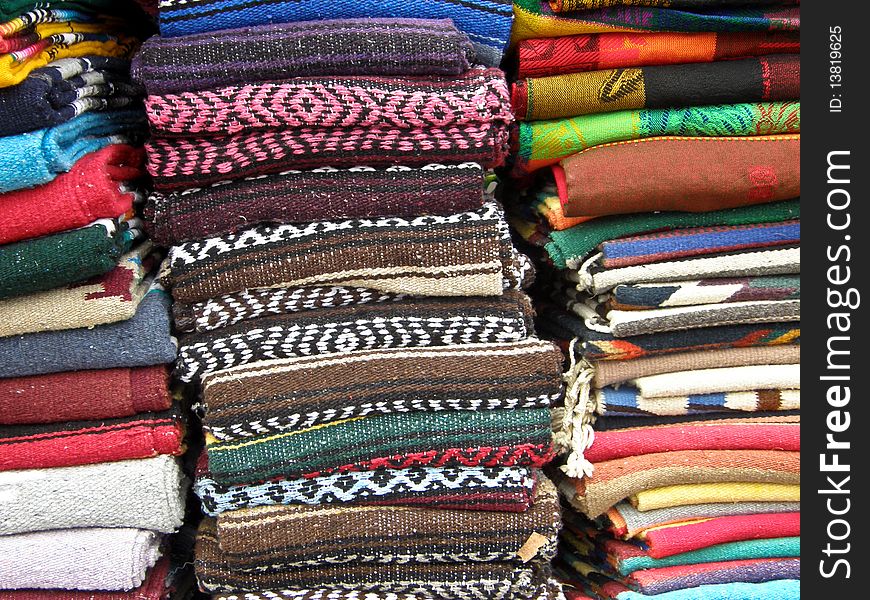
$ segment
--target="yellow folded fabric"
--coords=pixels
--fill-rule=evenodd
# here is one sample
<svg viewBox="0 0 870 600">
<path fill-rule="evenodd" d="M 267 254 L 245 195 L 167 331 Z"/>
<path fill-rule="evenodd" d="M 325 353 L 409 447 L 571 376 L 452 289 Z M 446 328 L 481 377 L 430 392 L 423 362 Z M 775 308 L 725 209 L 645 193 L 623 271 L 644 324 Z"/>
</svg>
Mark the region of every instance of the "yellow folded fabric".
<svg viewBox="0 0 870 600">
<path fill-rule="evenodd" d="M 630 501 L 639 511 L 646 511 L 677 506 L 731 502 L 800 502 L 800 485 L 780 484 L 731 482 L 729 483 L 713 483 L 676 485 L 644 490 L 630 497 Z"/>
</svg>

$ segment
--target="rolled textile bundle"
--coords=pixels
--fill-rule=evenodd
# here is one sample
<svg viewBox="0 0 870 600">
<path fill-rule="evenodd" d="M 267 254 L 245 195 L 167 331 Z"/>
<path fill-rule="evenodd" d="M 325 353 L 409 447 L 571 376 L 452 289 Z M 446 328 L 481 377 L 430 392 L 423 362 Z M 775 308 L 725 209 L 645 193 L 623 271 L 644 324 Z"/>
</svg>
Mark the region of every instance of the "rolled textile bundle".
<svg viewBox="0 0 870 600">
<path fill-rule="evenodd" d="M 550 343 L 531 338 L 520 342 L 475 344 L 427 348 L 381 349 L 263 361 L 211 373 L 202 378 L 204 427 L 216 440 L 227 441 L 259 435 L 302 430 L 319 424 L 372 415 L 414 412 L 475 411 L 522 408 L 547 408 L 561 397 L 561 352 Z M 348 368 L 354 372 L 353 380 L 346 379 Z"/>
<path fill-rule="evenodd" d="M 517 44 L 518 78 L 540 77 L 590 71 L 659 65 L 701 63 L 739 59 L 776 54 L 798 54 L 800 49 L 800 36 L 798 31 L 748 31 L 744 32 L 711 32 L 695 33 L 661 32 L 596 33 L 559 37 L 532 38 L 523 40 Z"/>
<path fill-rule="evenodd" d="M 579 115 L 642 108 L 666 108 L 675 106 L 727 104 L 792 100 L 800 97 L 800 59 L 798 54 L 776 54 L 751 58 L 703 63 L 608 69 L 517 80 L 512 89 L 512 109 L 519 120 L 532 120 L 565 118 Z"/>
<path fill-rule="evenodd" d="M 0 246 L 0 300 L 44 291 L 89 279 L 111 271 L 141 233 L 136 222 L 113 219 L 101 219 L 86 227 Z"/>
<path fill-rule="evenodd" d="M 492 66 L 498 65 L 509 41 L 512 21 L 511 0 L 468 0 L 460 4 L 446 0 L 429 0 L 424 6 L 400 2 L 384 2 L 377 0 L 338 0 L 326 6 L 315 0 L 277 0 L 269 4 L 268 9 L 234 0 L 204 0 L 193 6 L 183 1 L 170 0 L 161 3 L 159 17 L 161 35 L 173 37 L 211 31 L 276 23 L 308 22 L 313 25 L 336 17 L 349 18 L 366 18 L 449 19 L 471 39 L 479 61 Z"/>
<path fill-rule="evenodd" d="M 152 286 L 139 305 L 136 314 L 126 321 L 101 325 L 88 329 L 77 329 L 55 332 L 43 332 L 11 337 L 0 338 L 0 378 L 19 377 L 79 370 L 148 366 L 173 362 L 177 353 L 176 343 L 170 332 L 169 309 L 171 301 L 164 290 Z"/>
<path fill-rule="evenodd" d="M 32 72 L 18 85 L 0 89 L 0 135 L 8 136 L 46 128 L 65 122 L 86 112 L 119 109 L 129 106 L 144 96 L 144 88 L 129 81 L 129 61 L 120 58 L 92 56 L 88 57 L 60 59 Z"/>
<path fill-rule="evenodd" d="M 165 246 L 226 233 L 232 233 L 259 223 L 284 223 L 392 216 L 407 217 L 426 214 L 444 215 L 478 209 L 483 205 L 484 169 L 477 163 L 431 164 L 420 167 L 393 166 L 384 168 L 364 167 L 337 168 L 326 167 L 303 171 L 295 170 L 269 175 L 216 183 L 209 186 L 167 193 L 156 191 L 150 195 L 145 210 L 146 226 L 154 241 Z"/>
<path fill-rule="evenodd" d="M 522 467 L 461 467 L 427 467 L 339 472 L 317 477 L 293 479 L 277 479 L 260 483 L 243 485 L 223 485 L 211 478 L 206 469 L 198 471 L 194 488 L 201 501 L 204 514 L 215 517 L 225 512 L 261 506 L 286 505 L 374 505 L 391 506 L 398 505 L 460 510 L 480 510 L 504 512 L 523 512 L 529 509 L 539 475 L 533 470 Z"/>
<path fill-rule="evenodd" d="M 565 216 L 571 217 L 650 212 L 663 210 L 697 212 L 784 200 L 800 196 L 800 135 L 774 136 L 761 135 L 750 137 L 654 137 L 589 148 L 562 160 L 554 172 Z"/>
<path fill-rule="evenodd" d="M 53 127 L 9 137 L 0 138 L 0 193 L 46 184 L 62 173 L 70 171 L 78 161 L 86 155 L 113 144 L 123 144 L 143 133 L 147 124 L 141 111 L 122 109 L 104 112 L 86 113 Z"/>
<path fill-rule="evenodd" d="M 48 183 L 32 188 L 18 190 L 0 194 L 0 245 L 56 233 L 85 226 L 100 219 L 113 218 L 130 212 L 137 197 L 135 183 L 144 176 L 144 152 L 139 148 L 123 144 L 113 144 L 96 151 L 86 154 L 72 165 L 70 171 L 59 175 Z"/>
<path fill-rule="evenodd" d="M 185 335 L 181 338 L 175 376 L 183 382 L 193 382 L 215 371 L 266 360 L 375 349 L 518 342 L 532 335 L 532 311 L 528 297 L 518 292 L 508 292 L 503 295 L 489 298 L 409 298 L 399 303 L 352 305 L 330 309 L 322 309 L 254 319 L 213 331 Z"/>
<path fill-rule="evenodd" d="M 3 517 L 0 521 L 0 533 L 4 535 L 46 530 L 99 527 L 126 527 L 171 533 L 182 525 L 186 490 L 185 479 L 177 460 L 167 454 L 151 458 L 100 463 L 91 465 L 8 471 L 0 472 L 0 503 Z"/>
<path fill-rule="evenodd" d="M 469 69 L 475 57 L 471 42 L 448 20 L 394 19 L 342 19 L 313 22 L 286 23 L 194 34 L 178 38 L 155 36 L 144 42 L 132 65 L 133 78 L 144 84 L 149 95 L 178 93 L 260 81 L 280 80 L 290 77 L 364 75 L 458 75 Z M 243 63 L 244 69 L 234 68 Z"/>
<path fill-rule="evenodd" d="M 161 535 L 155 532 L 130 528 L 81 528 L 37 532 L 0 536 L 0 589 L 28 589 L 128 590 L 138 587 L 145 581 L 147 570 L 154 565 L 160 556 Z"/>
<path fill-rule="evenodd" d="M 164 364 L 149 367 L 102 369 L 7 378 L 0 379 L 0 422 L 4 425 L 17 425 L 74 421 L 83 421 L 130 416 L 139 413 L 157 412 L 169 409 L 172 403 L 172 397 L 169 391 L 169 372 Z"/>
<path fill-rule="evenodd" d="M 45 331 L 58 331 L 68 329 L 87 328 L 103 324 L 127 320 L 133 317 L 139 304 L 149 288 L 150 282 L 147 278 L 159 263 L 159 256 L 151 254 L 153 247 L 150 241 L 145 241 L 119 259 L 118 263 L 111 271 L 84 281 L 42 292 L 0 300 L 0 337 Z"/>
</svg>

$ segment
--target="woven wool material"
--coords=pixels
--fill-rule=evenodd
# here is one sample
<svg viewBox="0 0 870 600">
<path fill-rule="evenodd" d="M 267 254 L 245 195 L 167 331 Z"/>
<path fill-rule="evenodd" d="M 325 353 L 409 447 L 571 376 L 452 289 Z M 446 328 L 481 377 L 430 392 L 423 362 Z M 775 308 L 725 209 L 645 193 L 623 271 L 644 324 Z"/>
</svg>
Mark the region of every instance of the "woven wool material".
<svg viewBox="0 0 870 600">
<path fill-rule="evenodd" d="M 721 424 L 744 423 L 750 422 L 757 423 L 800 423 L 800 409 L 790 409 L 786 410 L 764 410 L 752 411 L 752 415 L 744 412 L 722 413 L 711 413 L 690 415 L 668 416 L 607 416 L 595 418 L 595 431 L 612 431 L 635 428 L 642 428 L 660 426 L 675 426 L 715 421 Z"/>
<path fill-rule="evenodd" d="M 93 11 L 97 11 L 101 13 L 110 12 L 117 3 L 112 0 L 54 0 L 50 3 L 53 9 Z M 38 3 L 33 0 L 6 0 L 0 8 L 0 26 L 11 26 L 5 21 L 11 21 L 29 12 Z"/>
<path fill-rule="evenodd" d="M 800 101 L 788 101 L 655 109 L 626 110 L 599 114 L 583 115 L 571 118 L 519 123 L 515 144 L 517 155 L 513 169 L 514 176 L 521 176 L 556 163 L 576 153 L 601 145 L 613 148 L 612 144 L 648 138 L 674 136 L 705 137 L 733 137 L 766 136 L 778 134 L 794 134 L 800 132 Z"/>
<path fill-rule="evenodd" d="M 379 414 L 549 407 L 561 397 L 561 352 L 551 343 L 529 338 L 523 342 L 474 344 L 436 348 L 380 349 L 257 362 L 212 373 L 202 379 L 204 426 L 216 439 L 228 440 L 309 428 L 317 424 Z M 353 379 L 348 381 L 346 374 L 353 371 Z"/>
<path fill-rule="evenodd" d="M 782 31 L 796 31 L 800 29 L 800 7 L 791 6 L 723 8 L 715 10 L 695 11 L 646 6 L 640 7 L 609 7 L 564 14 L 553 12 L 548 2 L 537 0 L 514 0 L 515 22 L 510 40 L 514 43 L 531 38 L 557 37 L 588 33 L 662 31 L 707 32 Z"/>
<path fill-rule="evenodd" d="M 251 288 L 320 285 L 341 285 L 370 288 L 378 291 L 419 295 L 494 296 L 502 293 L 504 269 L 508 260 L 509 236 L 501 208 L 495 202 L 488 202 L 478 211 L 441 216 L 324 221 L 303 225 L 263 225 L 232 234 L 184 243 L 172 248 L 169 254 L 170 273 L 168 278 L 175 301 L 192 302 Z"/>
<path fill-rule="evenodd" d="M 132 104 L 144 95 L 144 88 L 129 82 L 129 61 L 117 58 L 95 56 L 91 57 L 61 59 L 32 72 L 18 85 L 0 89 L 0 136 L 8 136 L 46 128 L 65 122 L 85 112 L 123 108 Z"/>
<path fill-rule="evenodd" d="M 97 326 L 93 328 L 28 334 L 0 339 L 0 378 L 19 377 L 69 371 L 149 366 L 174 362 L 176 355 L 176 344 L 170 333 L 169 308 L 171 300 L 165 292 L 158 288 L 152 288 L 141 301 L 135 315 L 126 321 Z"/>
<path fill-rule="evenodd" d="M 354 564 L 504 562 L 527 562 L 531 560 L 551 560 L 555 554 L 558 531 L 561 527 L 558 495 L 554 485 L 544 477 L 539 483 L 531 509 L 522 513 L 446 510 L 413 507 L 341 506 L 333 507 L 283 506 L 264 507 L 227 512 L 217 518 L 217 531 L 221 548 L 228 563 L 240 570 L 253 568 L 267 560 L 274 566 L 289 569 L 348 563 Z M 529 555 L 520 551 L 530 536 L 542 536 L 540 547 Z M 298 544 L 299 539 L 312 540 L 303 547 Z M 386 538 L 392 541 L 387 547 L 383 543 Z M 465 535 L 473 530 L 474 536 Z"/>
<path fill-rule="evenodd" d="M 548 0 L 551 10 L 556 13 L 561 13 L 618 6 L 655 6 L 667 8 L 707 8 L 737 6 L 746 6 L 746 0 Z M 799 4 L 799 0 L 756 0 L 753 4 L 758 6 L 767 5 L 790 5 Z"/>
<path fill-rule="evenodd" d="M 183 519 L 186 487 L 183 474 L 177 461 L 170 456 L 162 455 L 148 459 L 101 463 L 92 465 L 28 470 L 6 471 L 0 473 L 0 534 L 5 535 L 34 531 L 75 528 L 102 527 L 129 527 L 170 533 L 180 527 Z"/>
<path fill-rule="evenodd" d="M 373 471 L 355 471 L 336 473 L 327 476 L 295 479 L 279 479 L 251 485 L 219 485 L 205 470 L 198 473 L 194 488 L 202 503 L 203 512 L 210 516 L 217 516 L 224 512 L 264 506 L 285 505 L 338 505 L 413 506 L 459 510 L 482 510 L 506 512 L 524 512 L 530 508 L 537 478 L 534 471 L 520 467 L 462 467 L 440 468 L 417 467 L 406 469 L 381 469 Z"/>
<path fill-rule="evenodd" d="M 595 463 L 593 476 L 582 479 L 562 479 L 559 485 L 573 507 L 591 517 L 597 517 L 619 502 L 643 490 L 670 485 L 701 483 L 737 482 L 798 484 L 800 480 L 800 453 L 774 450 L 704 450 L 700 451 L 690 450 L 637 456 Z"/>
<path fill-rule="evenodd" d="M 85 155 L 74 164 L 69 172 L 60 175 L 49 183 L 33 188 L 0 194 L 0 245 L 52 234 L 85 226 L 99 219 L 114 218 L 131 211 L 136 194 L 126 185 L 144 176 L 144 152 L 130 145 L 115 144 Z"/>
<path fill-rule="evenodd" d="M 476 67 L 456 77 L 393 77 L 362 75 L 351 77 L 294 78 L 276 82 L 251 83 L 195 92 L 149 96 L 144 103 L 153 135 L 191 137 L 207 134 L 226 135 L 265 129 L 276 130 L 299 127 L 427 129 L 513 121 L 505 75 L 500 69 Z"/>
<path fill-rule="evenodd" d="M 133 240 L 126 223 L 103 220 L 83 228 L 0 246 L 0 299 L 40 292 L 86 280 L 104 274 L 114 269 L 124 253 L 129 250 Z"/>
<path fill-rule="evenodd" d="M 561 161 L 555 172 L 565 215 L 571 217 L 643 212 L 662 210 L 694 212 L 716 210 L 789 199 L 800 196 L 800 162 L 797 158 L 801 141 L 799 135 L 757 135 L 750 137 L 654 137 L 602 145 L 586 149 Z M 606 164 L 608 171 L 601 172 Z"/>
<path fill-rule="evenodd" d="M 541 77 L 569 73 L 654 65 L 700 63 L 778 54 L 798 54 L 800 49 L 799 32 L 771 31 L 767 32 L 719 32 L 697 33 L 651 32 L 585 34 L 552 38 L 533 38 L 524 40 L 517 44 L 518 66 L 518 78 Z"/>
<path fill-rule="evenodd" d="M 636 388 L 624 386 L 619 388 L 607 387 L 595 391 L 593 400 L 600 414 L 609 416 L 678 415 L 686 415 L 712 413 L 795 410 L 800 408 L 800 389 L 763 389 L 733 392 L 724 392 L 678 395 L 655 398 L 644 398 Z"/>
<path fill-rule="evenodd" d="M 152 244 L 146 241 L 121 257 L 114 269 L 105 274 L 84 281 L 47 291 L 0 300 L 0 337 L 43 331 L 55 331 L 67 329 L 84 328 L 131 319 L 150 285 L 145 276 L 158 264 L 158 257 L 150 254 L 153 248 Z"/>
<path fill-rule="evenodd" d="M 601 361 L 594 364 L 595 372 L 593 382 L 594 388 L 601 388 L 613 384 L 622 383 L 636 378 L 680 371 L 687 371 L 701 369 L 734 367 L 754 365 L 770 365 L 793 364 L 800 362 L 800 346 L 796 345 L 711 350 L 637 359 L 630 361 Z"/>
<path fill-rule="evenodd" d="M 0 427 L 0 472 L 16 469 L 62 467 L 152 457 L 162 454 L 180 455 L 184 450 L 183 440 L 184 434 L 180 411 L 177 407 L 161 413 L 144 413 L 122 418 L 34 425 L 9 425 Z"/>
<path fill-rule="evenodd" d="M 718 584 L 715 577 L 711 583 L 707 583 L 704 577 L 686 577 L 687 585 L 702 584 L 697 587 L 681 588 L 655 595 L 660 600 L 704 600 L 718 598 L 736 597 L 745 600 L 767 600 L 771 598 L 786 600 L 800 600 L 800 561 L 790 561 L 787 567 L 776 566 L 777 574 L 783 577 L 768 581 L 763 581 L 770 572 L 771 565 L 760 565 L 747 575 L 744 571 L 737 575 L 729 569 L 717 576 L 727 580 Z M 632 591 L 625 591 L 617 595 L 618 600 L 648 600 L 651 596 Z M 742 577 L 760 578 L 763 582 L 726 581 L 731 577 Z"/>
<path fill-rule="evenodd" d="M 586 114 L 632 109 L 792 100 L 800 98 L 800 61 L 797 53 L 708 63 L 620 68 L 518 80 L 512 88 L 512 107 L 519 120 L 534 120 L 563 118 Z"/>
<path fill-rule="evenodd" d="M 477 163 L 462 163 L 455 165 L 432 164 L 417 168 L 401 166 L 383 168 L 357 167 L 338 169 L 329 167 L 303 171 L 287 171 L 274 175 L 243 179 L 169 193 L 153 192 L 145 209 L 146 227 L 156 243 L 167 246 L 190 240 L 238 231 L 259 223 L 273 222 L 286 223 L 389 216 L 408 217 L 427 214 L 445 215 L 479 209 L 483 202 L 484 170 Z"/>
<path fill-rule="evenodd" d="M 321 588 L 312 589 L 252 591 L 245 592 L 245 600 L 380 600 L 384 598 L 391 600 L 419 600 L 421 594 L 412 592 L 395 593 L 391 592 L 386 593 L 366 592 L 350 588 L 345 590 L 336 588 Z M 533 600 L 564 600 L 565 596 L 560 582 L 554 579 L 549 580 L 535 584 L 534 592 L 529 596 L 524 590 L 523 595 Z M 216 594 L 212 597 L 216 600 L 236 600 L 237 595 Z M 462 597 L 466 598 L 470 597 L 468 593 L 463 593 Z"/>
<path fill-rule="evenodd" d="M 143 83 L 150 95 L 186 92 L 261 81 L 280 80 L 295 76 L 396 75 L 459 75 L 469 69 L 475 57 L 471 41 L 448 20 L 384 19 L 345 19 L 313 22 L 285 23 L 197 34 L 176 38 L 154 36 L 146 40 L 132 64 L 133 77 Z"/>
<path fill-rule="evenodd" d="M 417 466 L 443 467 L 464 466 L 518 466 L 541 467 L 552 458 L 549 409 L 514 409 L 506 410 L 395 414 L 353 418 L 292 432 L 252 438 L 237 442 L 222 442 L 207 434 L 208 467 L 213 478 L 222 484 L 250 483 L 278 477 L 291 478 L 322 475 L 351 470 L 401 469 Z"/>
<path fill-rule="evenodd" d="M 182 336 L 175 374 L 181 381 L 192 382 L 215 371 L 266 360 L 386 348 L 402 348 L 516 342 L 532 335 L 532 309 L 528 298 L 520 292 L 508 292 L 501 296 L 490 298 L 467 298 L 443 299 L 409 298 L 399 303 L 382 303 L 329 308 L 254 319 L 213 331 Z"/>
<path fill-rule="evenodd" d="M 779 484 L 738 482 L 725 483 L 674 485 L 640 491 L 631 497 L 631 504 L 640 511 L 652 511 L 669 507 L 727 502 L 736 504 L 747 502 L 767 502 L 771 503 L 788 502 L 798 502 L 800 498 L 800 486 Z"/>
<path fill-rule="evenodd" d="M 13 136 L 0 138 L 0 193 L 7 192 L 48 183 L 58 175 L 70 171 L 79 160 L 87 154 L 101 149 L 111 144 L 125 143 L 129 136 L 136 136 L 145 130 L 146 122 L 141 111 L 124 109 L 102 112 L 86 113 L 56 126 Z"/>
<path fill-rule="evenodd" d="M 713 278 L 691 281 L 667 282 L 659 282 L 651 284 L 632 284 L 616 286 L 607 301 L 607 306 L 621 310 L 641 310 L 679 306 L 690 306 L 721 303 L 769 300 L 799 300 L 801 296 L 800 291 L 800 278 L 797 274 L 738 278 Z"/>
<path fill-rule="evenodd" d="M 690 394 L 730 391 L 743 391 L 755 389 L 800 389 L 800 364 L 788 365 L 753 365 L 725 368 L 714 368 L 675 372 L 665 375 L 651 375 L 635 379 L 631 382 L 646 398 L 665 397 L 680 394 Z"/>
<path fill-rule="evenodd" d="M 172 399 L 169 390 L 169 379 L 167 367 L 161 365 L 151 367 L 92 370 L 0 379 L 0 424 L 11 425 L 93 420 L 129 416 L 139 413 L 163 411 L 170 408 Z M 63 402 L 58 402 L 57 398 L 63 398 Z"/>
<path fill-rule="evenodd" d="M 160 534 L 151 531 L 128 528 L 80 528 L 0 536 L 0 589 L 25 589 L 129 590 L 141 585 L 145 579 L 147 570 L 160 558 Z"/>
</svg>

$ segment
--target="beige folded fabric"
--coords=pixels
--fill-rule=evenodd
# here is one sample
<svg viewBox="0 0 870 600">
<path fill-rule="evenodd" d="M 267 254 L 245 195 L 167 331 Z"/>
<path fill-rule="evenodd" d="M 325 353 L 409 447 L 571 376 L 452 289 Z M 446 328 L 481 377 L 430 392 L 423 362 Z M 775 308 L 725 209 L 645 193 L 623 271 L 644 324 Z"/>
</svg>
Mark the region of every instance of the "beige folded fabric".
<svg viewBox="0 0 870 600">
<path fill-rule="evenodd" d="M 758 365 L 691 370 L 641 377 L 630 381 L 640 391 L 640 395 L 645 398 L 659 398 L 699 394 L 764 390 L 800 389 L 800 364 L 788 365 Z"/>
</svg>

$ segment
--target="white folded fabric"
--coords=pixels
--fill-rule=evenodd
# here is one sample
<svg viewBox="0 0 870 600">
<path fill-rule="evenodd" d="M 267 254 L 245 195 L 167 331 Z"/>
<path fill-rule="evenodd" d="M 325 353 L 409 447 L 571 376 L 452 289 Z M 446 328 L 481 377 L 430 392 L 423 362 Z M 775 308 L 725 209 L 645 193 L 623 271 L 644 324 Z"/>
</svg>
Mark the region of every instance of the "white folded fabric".
<svg viewBox="0 0 870 600">
<path fill-rule="evenodd" d="M 639 391 L 642 398 L 658 398 L 699 394 L 764 390 L 800 389 L 800 364 L 789 365 L 757 365 L 687 371 L 648 376 L 635 379 L 631 382 Z"/>
</svg>

